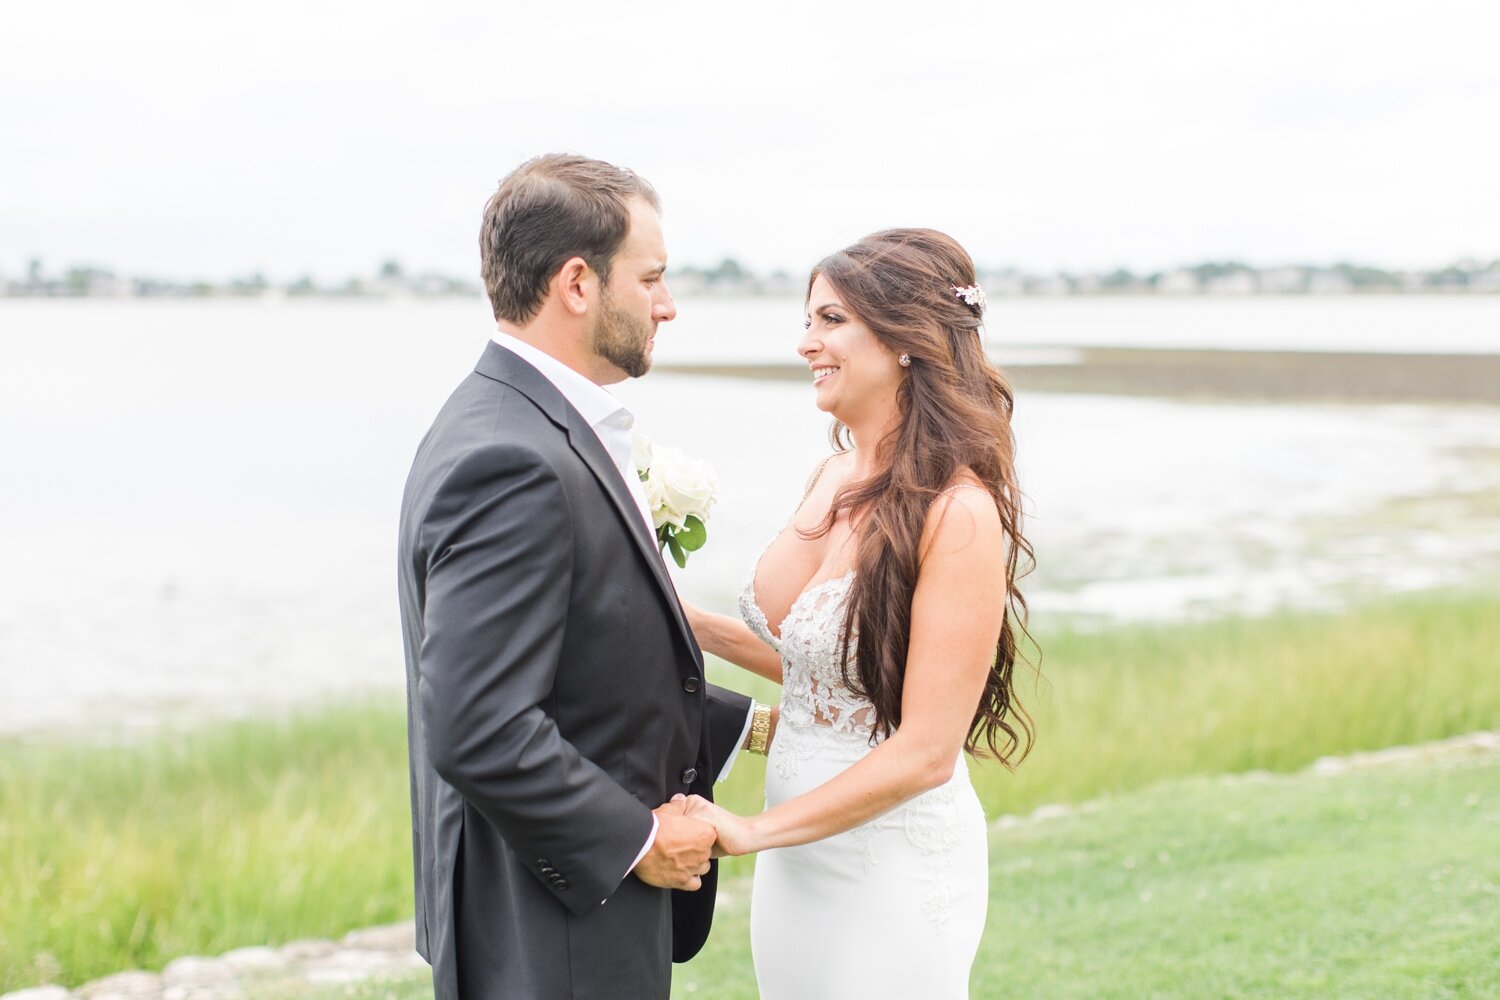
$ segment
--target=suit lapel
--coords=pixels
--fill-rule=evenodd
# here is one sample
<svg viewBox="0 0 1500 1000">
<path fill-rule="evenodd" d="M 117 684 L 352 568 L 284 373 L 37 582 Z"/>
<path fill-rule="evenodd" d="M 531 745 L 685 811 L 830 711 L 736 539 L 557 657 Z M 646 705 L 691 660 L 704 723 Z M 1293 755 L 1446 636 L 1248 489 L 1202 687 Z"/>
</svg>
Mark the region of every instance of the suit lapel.
<svg viewBox="0 0 1500 1000">
<path fill-rule="evenodd" d="M 628 532 L 643 555 L 653 575 L 672 609 L 679 626 L 690 647 L 696 649 L 674 586 L 667 572 L 654 536 L 648 532 L 635 500 L 593 429 L 584 423 L 582 417 L 570 408 L 568 433 L 570 445 L 583 460 L 611 498 L 620 517 L 625 521 Z"/>
<path fill-rule="evenodd" d="M 628 534 L 644 558 L 696 662 L 700 656 L 697 644 L 688 625 L 675 588 L 669 576 L 654 537 L 647 529 L 635 500 L 593 429 L 550 381 L 525 360 L 490 341 L 476 368 L 477 372 L 511 386 L 526 395 L 566 434 L 571 448 L 589 469 L 609 497 Z"/>
</svg>

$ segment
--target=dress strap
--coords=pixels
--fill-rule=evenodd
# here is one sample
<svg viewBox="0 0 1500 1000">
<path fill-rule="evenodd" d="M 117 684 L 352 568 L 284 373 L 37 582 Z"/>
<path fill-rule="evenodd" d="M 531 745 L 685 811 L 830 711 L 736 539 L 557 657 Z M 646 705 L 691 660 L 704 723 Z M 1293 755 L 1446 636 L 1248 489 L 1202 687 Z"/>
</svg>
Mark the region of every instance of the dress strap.
<svg viewBox="0 0 1500 1000">
<path fill-rule="evenodd" d="M 953 491 L 961 489 L 973 489 L 984 493 L 988 496 L 991 495 L 988 489 L 977 485 L 966 483 L 959 483 L 939 491 L 933 500 L 929 507 L 937 502 L 937 497 L 945 495 L 950 495 Z"/>
<path fill-rule="evenodd" d="M 821 478 L 827 466 L 836 455 L 829 455 L 823 461 L 816 470 L 809 482 L 799 503 L 798 510 L 799 510 L 813 490 Z"/>
</svg>

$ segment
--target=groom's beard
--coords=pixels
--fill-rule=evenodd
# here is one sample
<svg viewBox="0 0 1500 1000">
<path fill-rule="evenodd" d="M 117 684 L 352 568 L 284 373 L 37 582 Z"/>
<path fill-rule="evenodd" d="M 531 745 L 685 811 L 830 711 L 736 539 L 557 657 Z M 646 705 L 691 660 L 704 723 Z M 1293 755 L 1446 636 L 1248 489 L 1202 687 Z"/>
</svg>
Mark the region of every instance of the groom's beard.
<svg viewBox="0 0 1500 1000">
<path fill-rule="evenodd" d="M 601 299 L 601 314 L 591 334 L 591 345 L 593 352 L 633 378 L 645 375 L 651 367 L 649 340 L 654 331 L 650 324 L 627 312 L 616 307 L 606 292 Z"/>
</svg>

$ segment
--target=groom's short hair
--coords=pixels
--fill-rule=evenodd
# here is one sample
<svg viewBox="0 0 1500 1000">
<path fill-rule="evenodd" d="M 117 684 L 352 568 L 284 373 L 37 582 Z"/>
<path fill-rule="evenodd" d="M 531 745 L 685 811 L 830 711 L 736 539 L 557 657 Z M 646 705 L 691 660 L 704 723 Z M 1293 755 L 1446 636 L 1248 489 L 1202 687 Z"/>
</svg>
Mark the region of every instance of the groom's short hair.
<svg viewBox="0 0 1500 1000">
<path fill-rule="evenodd" d="M 541 308 L 551 278 L 568 259 L 581 256 L 603 281 L 608 280 L 612 259 L 629 232 L 629 200 L 638 196 L 660 211 L 660 200 L 650 184 L 634 172 L 605 162 L 571 154 L 547 154 L 528 160 L 506 177 L 486 204 L 480 236 L 482 277 L 496 318 L 522 324 Z"/>
</svg>

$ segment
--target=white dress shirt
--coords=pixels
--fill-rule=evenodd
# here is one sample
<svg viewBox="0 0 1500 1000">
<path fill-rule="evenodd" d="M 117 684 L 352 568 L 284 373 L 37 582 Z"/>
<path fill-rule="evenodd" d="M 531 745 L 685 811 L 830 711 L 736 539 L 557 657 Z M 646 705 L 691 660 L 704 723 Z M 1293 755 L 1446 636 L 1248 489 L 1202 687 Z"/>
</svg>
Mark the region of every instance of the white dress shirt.
<svg viewBox="0 0 1500 1000">
<path fill-rule="evenodd" d="M 632 438 L 634 416 L 612 394 L 583 375 L 540 349 L 503 332 L 496 331 L 492 338 L 496 344 L 514 353 L 538 370 L 590 425 L 613 462 L 631 495 L 651 537 L 655 538 L 655 529 L 645 493 L 634 465 Z M 716 779 L 721 781 L 727 778 L 749 731 L 754 711 L 748 714 L 740 738 Z M 626 873 L 632 872 L 654 843 L 660 822 L 653 816 L 653 826 L 645 844 Z"/>
</svg>

